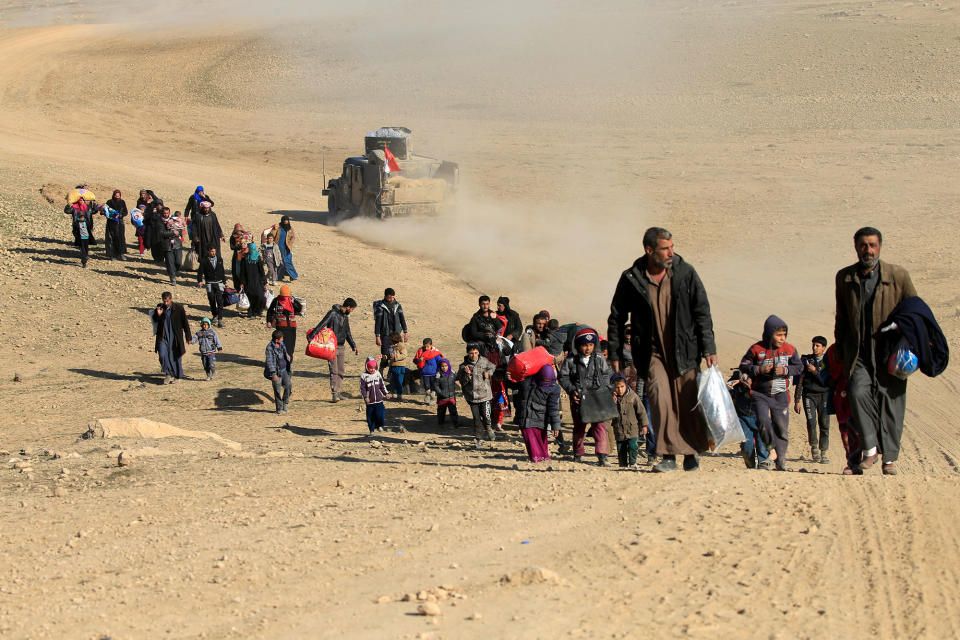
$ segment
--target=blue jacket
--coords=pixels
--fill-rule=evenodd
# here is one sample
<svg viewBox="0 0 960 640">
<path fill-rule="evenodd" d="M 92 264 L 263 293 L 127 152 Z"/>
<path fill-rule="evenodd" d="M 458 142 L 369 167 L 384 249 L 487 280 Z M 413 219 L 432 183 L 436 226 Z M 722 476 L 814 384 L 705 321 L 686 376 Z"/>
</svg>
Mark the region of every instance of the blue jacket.
<svg viewBox="0 0 960 640">
<path fill-rule="evenodd" d="M 275 375 L 281 375 L 284 371 L 288 370 L 289 355 L 288 355 L 285 347 L 282 343 L 278 346 L 272 341 L 267 345 L 265 352 L 265 361 L 264 376 L 270 380 Z"/>
</svg>

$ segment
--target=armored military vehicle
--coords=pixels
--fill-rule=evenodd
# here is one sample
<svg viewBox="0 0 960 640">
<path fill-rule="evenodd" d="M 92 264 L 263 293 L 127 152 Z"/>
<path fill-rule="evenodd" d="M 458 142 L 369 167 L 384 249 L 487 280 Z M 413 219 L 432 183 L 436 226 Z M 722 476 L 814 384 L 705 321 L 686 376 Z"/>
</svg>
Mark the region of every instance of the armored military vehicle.
<svg viewBox="0 0 960 640">
<path fill-rule="evenodd" d="M 337 220 L 355 216 L 365 216 L 383 219 L 398 216 L 414 216 L 435 215 L 451 204 L 457 183 L 459 170 L 458 164 L 413 154 L 411 130 L 404 127 L 383 127 L 365 135 L 365 155 L 347 158 L 344 162 L 341 176 L 330 180 L 322 193 L 328 197 L 328 211 L 331 217 Z"/>
</svg>

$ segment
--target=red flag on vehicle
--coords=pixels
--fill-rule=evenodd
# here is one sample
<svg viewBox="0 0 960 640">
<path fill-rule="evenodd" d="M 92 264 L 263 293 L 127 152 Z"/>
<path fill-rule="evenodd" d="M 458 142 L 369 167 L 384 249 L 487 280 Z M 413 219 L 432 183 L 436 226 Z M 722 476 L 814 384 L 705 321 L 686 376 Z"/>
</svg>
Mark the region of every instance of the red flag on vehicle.
<svg viewBox="0 0 960 640">
<path fill-rule="evenodd" d="M 384 150 L 387 163 L 387 168 L 389 172 L 398 172 L 402 171 L 401 167 L 400 167 L 394 154 L 386 147 L 384 147 Z"/>
</svg>

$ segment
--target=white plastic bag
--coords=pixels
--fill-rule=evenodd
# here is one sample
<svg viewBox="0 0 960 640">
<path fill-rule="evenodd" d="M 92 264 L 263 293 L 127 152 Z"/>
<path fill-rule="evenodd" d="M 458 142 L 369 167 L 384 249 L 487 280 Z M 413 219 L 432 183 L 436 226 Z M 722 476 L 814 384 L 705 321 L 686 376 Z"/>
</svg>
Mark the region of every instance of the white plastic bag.
<svg viewBox="0 0 960 640">
<path fill-rule="evenodd" d="M 275 295 L 272 289 L 266 289 L 265 296 L 265 308 L 269 309 L 270 305 L 275 297 Z"/>
<path fill-rule="evenodd" d="M 236 306 L 238 310 L 244 311 L 250 309 L 250 302 L 248 297 L 245 292 L 240 292 L 238 295 L 238 300 Z"/>
<path fill-rule="evenodd" d="M 745 437 L 724 377 L 717 366 L 713 366 L 704 371 L 697 373 L 698 396 L 698 406 L 705 422 L 707 431 L 709 450 L 714 451 L 724 444 L 738 443 L 744 441 Z"/>
<path fill-rule="evenodd" d="M 294 299 L 300 302 L 301 306 L 301 313 L 299 314 L 301 318 L 307 317 L 306 316 L 307 304 L 305 298 L 299 297 L 294 297 Z"/>
</svg>

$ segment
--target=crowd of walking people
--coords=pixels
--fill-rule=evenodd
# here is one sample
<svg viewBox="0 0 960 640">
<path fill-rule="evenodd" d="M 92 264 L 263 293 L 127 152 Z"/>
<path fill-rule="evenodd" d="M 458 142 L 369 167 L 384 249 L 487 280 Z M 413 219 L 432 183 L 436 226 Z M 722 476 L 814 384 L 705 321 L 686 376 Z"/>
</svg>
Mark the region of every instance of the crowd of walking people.
<svg viewBox="0 0 960 640">
<path fill-rule="evenodd" d="M 532 463 L 551 460 L 551 447 L 576 462 L 585 462 L 587 438 L 591 439 L 597 464 L 607 467 L 613 437 L 619 467 L 638 470 L 645 459 L 655 472 L 699 470 L 700 456 L 712 447 L 698 404 L 698 371 L 720 365 L 707 292 L 695 268 L 674 252 L 671 233 L 655 226 L 643 234 L 644 253 L 619 277 L 603 337 L 596 328 L 577 322 L 562 323 L 544 308 L 525 326 L 508 298 L 479 297 L 477 309 L 462 328 L 463 360 L 456 366 L 428 336 L 412 351 L 405 312 L 391 287 L 373 304 L 375 341 L 381 353 L 367 358 L 359 375 L 359 396 L 366 405 L 368 434 L 373 438 L 390 424 L 388 404 L 422 392 L 441 430 L 460 427 L 459 398 L 463 400 L 476 449 L 484 449 L 516 427 Z M 805 417 L 811 462 L 830 462 L 830 415 L 836 416 L 845 458 L 844 473 L 854 475 L 879 466 L 884 474 L 896 474 L 903 426 L 908 369 L 893 362 L 906 349 L 926 376 L 938 375 L 949 360 L 946 342 L 928 306 L 919 298 L 906 269 L 880 260 L 882 233 L 866 226 L 853 236 L 857 262 L 837 272 L 834 344 L 821 335 L 812 337 L 810 354 L 802 354 L 788 341 L 788 322 L 772 313 L 763 321 L 760 339 L 748 348 L 726 383 L 744 436 L 740 449 L 747 468 L 788 470 L 789 408 Z M 272 332 L 264 353 L 264 376 L 272 383 L 277 414 L 290 411 L 293 364 L 304 301 L 292 296 L 289 284 L 283 284 L 274 296 L 268 285 L 299 278 L 293 263 L 294 232 L 287 216 L 260 233 L 258 240 L 239 223 L 226 239 L 208 194 L 198 185 L 182 212 L 172 212 L 152 190 L 142 190 L 136 207 L 130 212 L 117 189 L 103 206 L 82 185 L 72 192 L 66 208 L 83 266 L 87 263 L 97 215 L 106 217 L 104 244 L 107 259 L 126 259 L 124 217 L 134 222 L 140 255 L 165 266 L 171 286 L 189 269 L 206 292 L 211 313 L 192 336 L 184 308 L 168 290 L 151 314 L 155 329 L 155 347 L 167 384 L 184 377 L 181 359 L 190 343 L 198 345 L 207 381 L 216 376 L 216 355 L 224 348 L 215 328 L 223 328 L 223 309 L 243 293 L 248 317 L 263 317 Z M 359 303 L 350 297 L 335 305 L 305 334 L 308 342 L 325 336 L 337 346 L 328 363 L 332 403 L 346 396 L 347 349 L 359 354 L 349 320 Z M 225 239 L 231 252 L 231 289 L 221 251 Z M 568 443 L 561 428 L 565 412 L 572 427 Z M 183 259 L 187 241 L 196 263 Z"/>
</svg>

